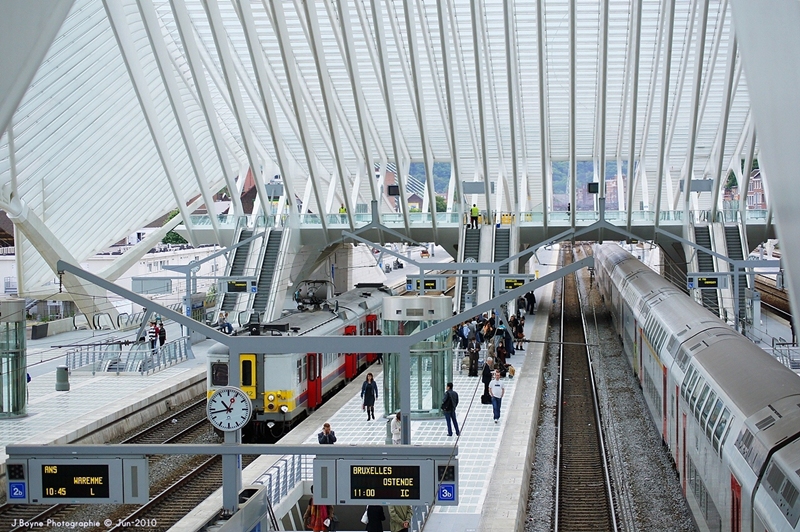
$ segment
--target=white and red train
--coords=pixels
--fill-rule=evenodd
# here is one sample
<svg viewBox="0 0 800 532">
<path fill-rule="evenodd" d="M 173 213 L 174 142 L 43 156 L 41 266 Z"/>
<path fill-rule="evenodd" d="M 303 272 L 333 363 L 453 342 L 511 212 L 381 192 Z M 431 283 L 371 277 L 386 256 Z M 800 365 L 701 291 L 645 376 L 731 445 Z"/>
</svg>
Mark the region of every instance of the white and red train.
<svg viewBox="0 0 800 532">
<path fill-rule="evenodd" d="M 256 353 L 241 355 L 240 382 L 230 383 L 228 377 L 229 351 L 227 346 L 219 343 L 208 351 L 207 387 L 209 396 L 220 386 L 234 385 L 246 392 L 253 402 L 255 413 L 245 432 L 250 438 L 262 441 L 270 434 L 278 436 L 304 417 L 376 359 L 375 353 L 293 353 L 268 355 Z M 383 298 L 393 295 L 391 289 L 381 285 L 357 285 L 355 289 L 334 297 L 327 306 L 305 306 L 305 310 L 290 314 L 266 325 L 267 334 L 274 330 L 286 331 L 281 333 L 298 336 L 374 335 L 380 326 Z M 269 335 L 263 338 L 269 342 Z"/>
<path fill-rule="evenodd" d="M 598 284 L 613 317 L 630 363 L 643 388 L 645 401 L 664 442 L 669 448 L 687 500 L 699 529 L 703 531 L 800 531 L 800 377 L 615 244 L 596 245 L 594 253 Z"/>
</svg>

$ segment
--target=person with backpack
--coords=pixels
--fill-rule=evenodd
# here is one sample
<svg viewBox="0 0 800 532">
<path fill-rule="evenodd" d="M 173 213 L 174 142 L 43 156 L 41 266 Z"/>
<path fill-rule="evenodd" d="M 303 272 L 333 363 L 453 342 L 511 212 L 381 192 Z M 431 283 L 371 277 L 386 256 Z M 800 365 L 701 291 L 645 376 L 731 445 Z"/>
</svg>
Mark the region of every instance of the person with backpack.
<svg viewBox="0 0 800 532">
<path fill-rule="evenodd" d="M 453 389 L 453 383 L 449 381 L 446 385 L 446 390 L 442 401 L 441 408 L 444 414 L 446 420 L 448 431 L 448 436 L 452 438 L 452 424 L 455 428 L 456 435 L 459 436 L 460 432 L 455 411 L 458 404 L 458 394 Z"/>
</svg>

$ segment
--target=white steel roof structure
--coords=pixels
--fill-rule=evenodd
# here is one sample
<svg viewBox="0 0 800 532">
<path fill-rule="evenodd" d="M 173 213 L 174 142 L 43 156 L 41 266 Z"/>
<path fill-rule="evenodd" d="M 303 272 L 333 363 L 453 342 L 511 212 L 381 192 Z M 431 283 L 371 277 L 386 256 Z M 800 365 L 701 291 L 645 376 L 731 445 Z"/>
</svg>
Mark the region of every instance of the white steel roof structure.
<svg viewBox="0 0 800 532">
<path fill-rule="evenodd" d="M 379 198 L 382 190 L 372 168 L 396 165 L 401 186 L 411 162 L 423 162 L 427 170 L 426 209 L 433 210 L 433 162 L 452 162 L 451 205 L 465 181 L 495 182 L 494 195 L 473 198 L 489 211 L 546 211 L 553 206 L 552 162 L 566 162 L 571 179 L 565 192 L 575 206 L 577 163 L 591 160 L 596 181 L 615 177 L 621 212 L 656 211 L 719 207 L 722 186 L 731 169 L 743 184 L 743 162 L 758 153 L 746 81 L 732 31 L 732 13 L 726 0 L 60 0 L 45 18 L 21 0 L 0 3 L 0 40 L 8 54 L 0 60 L 0 205 L 16 222 L 21 292 L 34 294 L 53 277 L 53 257 L 80 261 L 177 207 L 191 231 L 189 214 L 223 188 L 240 188 L 250 167 L 259 183 L 281 174 L 290 203 L 299 197 L 306 212 L 327 213 Z M 678 184 L 687 177 L 713 180 L 713 191 L 691 206 Z M 266 210 L 268 198 L 260 186 L 256 208 Z"/>
</svg>

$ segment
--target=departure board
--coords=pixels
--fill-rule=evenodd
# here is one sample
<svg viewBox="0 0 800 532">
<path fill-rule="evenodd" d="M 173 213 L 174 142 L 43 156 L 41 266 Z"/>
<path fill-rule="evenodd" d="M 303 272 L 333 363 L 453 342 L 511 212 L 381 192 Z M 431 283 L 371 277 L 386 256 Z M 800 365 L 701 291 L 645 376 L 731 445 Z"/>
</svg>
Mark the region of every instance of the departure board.
<svg viewBox="0 0 800 532">
<path fill-rule="evenodd" d="M 504 286 L 505 290 L 512 290 L 520 287 L 524 285 L 526 281 L 523 279 L 510 279 L 508 278 L 504 280 Z"/>
<path fill-rule="evenodd" d="M 41 464 L 42 496 L 48 498 L 64 498 L 68 499 L 83 498 L 109 498 L 110 477 L 108 464 L 101 465 L 67 464 L 45 464 Z"/>
<path fill-rule="evenodd" d="M 416 500 L 420 498 L 420 465 L 360 465 L 352 464 L 350 468 L 350 498 L 357 500 L 384 500 L 388 499 L 409 500 Z"/>
</svg>

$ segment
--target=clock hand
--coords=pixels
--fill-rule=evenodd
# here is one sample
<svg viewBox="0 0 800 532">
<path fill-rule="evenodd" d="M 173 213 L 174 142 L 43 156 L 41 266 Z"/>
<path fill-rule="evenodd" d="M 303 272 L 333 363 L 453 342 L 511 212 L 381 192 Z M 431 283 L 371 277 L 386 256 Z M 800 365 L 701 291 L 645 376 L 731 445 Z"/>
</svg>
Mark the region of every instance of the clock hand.
<svg viewBox="0 0 800 532">
<path fill-rule="evenodd" d="M 223 409 L 212 411 L 209 413 L 214 414 L 223 412 L 230 413 L 231 411 L 231 409 L 226 408 L 224 409 Z"/>
</svg>

